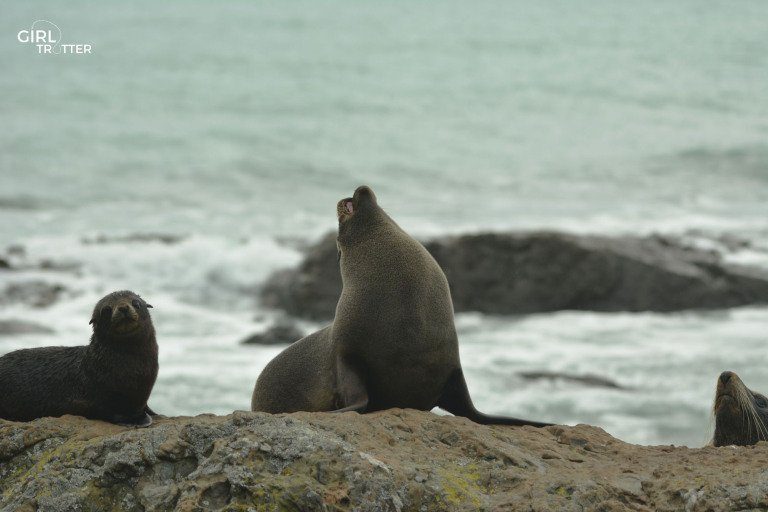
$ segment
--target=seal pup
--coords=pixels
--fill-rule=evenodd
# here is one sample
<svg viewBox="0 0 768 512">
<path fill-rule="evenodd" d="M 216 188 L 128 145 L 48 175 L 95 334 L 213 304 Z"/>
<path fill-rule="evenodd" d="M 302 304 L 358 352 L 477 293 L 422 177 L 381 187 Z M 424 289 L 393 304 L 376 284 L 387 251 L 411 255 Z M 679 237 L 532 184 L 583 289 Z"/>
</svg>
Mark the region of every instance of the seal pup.
<svg viewBox="0 0 768 512">
<path fill-rule="evenodd" d="M 274 413 L 301 411 L 344 411 L 371 412 L 395 407 L 428 410 L 437 407 L 482 424 L 530 425 L 540 427 L 548 424 L 514 418 L 486 415 L 476 410 L 470 397 L 460 362 L 453 308 L 447 279 L 438 264 L 423 246 L 399 227 L 379 206 L 374 192 L 368 186 L 361 186 L 349 197 L 336 203 L 339 224 L 337 242 L 343 287 L 332 324 L 294 343 L 273 359 L 258 378 L 252 396 L 251 410 Z"/>
<path fill-rule="evenodd" d="M 759 440 L 768 440 L 768 399 L 763 395 L 747 388 L 736 373 L 729 371 L 724 371 L 718 378 L 713 410 L 715 418 L 715 430 L 712 441 L 713 446 L 721 446 L 738 445 L 743 446 L 756 444 Z"/>
<path fill-rule="evenodd" d="M 36 418 L 69 414 L 126 425 L 149 426 L 155 413 L 146 405 L 158 373 L 158 351 L 153 324 L 148 309 L 153 307 L 132 291 L 116 291 L 102 298 L 95 306 L 90 322 L 93 328 L 90 344 L 84 346 L 35 348 L 18 350 L 0 357 L 0 418 L 15 421 L 28 421 Z"/>
</svg>

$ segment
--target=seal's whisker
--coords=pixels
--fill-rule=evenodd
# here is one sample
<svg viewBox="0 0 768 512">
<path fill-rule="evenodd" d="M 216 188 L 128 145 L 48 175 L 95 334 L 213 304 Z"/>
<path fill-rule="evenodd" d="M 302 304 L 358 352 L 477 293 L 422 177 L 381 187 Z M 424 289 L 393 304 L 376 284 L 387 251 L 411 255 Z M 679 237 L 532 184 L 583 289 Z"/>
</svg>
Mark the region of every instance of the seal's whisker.
<svg viewBox="0 0 768 512">
<path fill-rule="evenodd" d="M 742 414 L 742 419 L 746 421 L 748 427 L 747 432 L 749 437 L 751 437 L 752 429 L 752 405 L 750 400 L 746 395 L 746 389 L 744 385 L 739 385 L 737 392 L 737 398 L 740 410 Z"/>
<path fill-rule="evenodd" d="M 768 430 L 757 411 L 752 397 L 746 387 L 742 385 L 739 389 L 740 393 L 740 400 L 743 404 L 742 408 L 745 409 L 746 415 L 748 417 L 750 425 L 749 432 L 751 438 L 752 432 L 752 422 L 754 422 L 755 433 L 759 441 L 760 439 L 768 439 Z"/>
</svg>

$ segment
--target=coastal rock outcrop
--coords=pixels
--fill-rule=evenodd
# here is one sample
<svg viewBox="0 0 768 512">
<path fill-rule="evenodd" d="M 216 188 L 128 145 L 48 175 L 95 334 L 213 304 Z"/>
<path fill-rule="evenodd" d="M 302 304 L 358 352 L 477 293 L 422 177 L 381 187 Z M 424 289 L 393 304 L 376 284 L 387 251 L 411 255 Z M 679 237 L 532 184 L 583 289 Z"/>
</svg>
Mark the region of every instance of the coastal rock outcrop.
<svg viewBox="0 0 768 512">
<path fill-rule="evenodd" d="M 305 333 L 297 325 L 286 318 L 278 320 L 275 324 L 263 331 L 249 336 L 242 340 L 240 343 L 246 345 L 263 345 L 290 344 L 304 337 Z"/>
<path fill-rule="evenodd" d="M 548 232 L 525 233 L 488 233 L 439 238 L 425 242 L 425 246 L 444 270 L 449 282 L 456 311 L 475 311 L 492 314 L 519 314 L 565 310 L 616 311 L 651 311 L 664 312 L 691 309 L 716 309 L 768 302 L 768 275 L 763 271 L 725 263 L 718 253 L 689 247 L 668 237 L 619 237 L 587 236 Z M 261 291 L 261 300 L 265 306 L 284 310 L 290 315 L 316 320 L 332 319 L 341 288 L 334 235 L 329 234 L 307 250 L 304 259 L 297 268 L 278 271 L 268 279 Z"/>
<path fill-rule="evenodd" d="M 43 325 L 23 320 L 11 319 L 0 320 L 0 336 L 32 334 L 51 334 L 55 332 L 53 329 Z"/>
<path fill-rule="evenodd" d="M 10 304 L 21 303 L 33 308 L 45 308 L 56 302 L 67 289 L 61 284 L 53 284 L 40 280 L 24 281 L 12 282 L 8 284 L 2 289 L 0 289 L 0 305 L 6 305 Z"/>
<path fill-rule="evenodd" d="M 765 509 L 768 505 L 768 443 L 747 447 L 676 448 L 671 446 L 644 447 L 623 443 L 594 426 L 555 426 L 542 429 L 476 425 L 466 419 L 397 409 L 368 415 L 316 413 L 279 415 L 238 411 L 228 416 L 160 418 L 149 428 L 135 429 L 69 416 L 18 423 L 0 421 L 0 510 L 29 511 L 125 511 L 286 510 L 309 511 L 350 510 L 368 511 L 499 510 L 712 511 Z"/>
</svg>

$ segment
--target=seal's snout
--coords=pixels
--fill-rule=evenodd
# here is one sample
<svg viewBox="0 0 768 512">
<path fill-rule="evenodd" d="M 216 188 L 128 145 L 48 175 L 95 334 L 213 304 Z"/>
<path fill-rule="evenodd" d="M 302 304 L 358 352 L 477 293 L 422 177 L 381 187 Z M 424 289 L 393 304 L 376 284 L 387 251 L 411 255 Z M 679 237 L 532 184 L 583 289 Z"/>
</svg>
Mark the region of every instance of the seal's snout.
<svg viewBox="0 0 768 512">
<path fill-rule="evenodd" d="M 136 318 L 138 315 L 136 310 L 131 304 L 126 302 L 127 303 L 122 303 L 117 305 L 117 310 L 119 314 L 114 316 L 119 316 L 125 318 Z"/>
<path fill-rule="evenodd" d="M 130 302 L 120 302 L 115 305 L 111 320 L 112 329 L 115 332 L 121 333 L 130 331 L 137 327 L 139 318 L 138 312 L 132 305 Z"/>
<path fill-rule="evenodd" d="M 354 193 L 353 197 L 355 201 L 359 201 L 365 198 L 371 200 L 376 204 L 376 197 L 372 189 L 369 186 L 363 185 L 357 188 Z"/>
<path fill-rule="evenodd" d="M 364 185 L 358 187 L 355 191 L 352 197 L 350 197 L 343 199 L 337 203 L 337 214 L 339 221 L 343 221 L 352 216 L 366 204 L 377 204 L 375 195 L 370 187 Z"/>
<path fill-rule="evenodd" d="M 734 372 L 730 371 L 723 371 L 719 376 L 717 382 L 717 391 L 718 395 L 723 394 L 731 394 L 731 391 L 737 389 L 741 382 L 738 376 Z"/>
<path fill-rule="evenodd" d="M 740 406 L 740 398 L 743 394 L 741 381 L 735 373 L 731 371 L 723 371 L 718 378 L 714 407 L 715 413 L 723 413 L 726 411 L 737 411 Z"/>
</svg>

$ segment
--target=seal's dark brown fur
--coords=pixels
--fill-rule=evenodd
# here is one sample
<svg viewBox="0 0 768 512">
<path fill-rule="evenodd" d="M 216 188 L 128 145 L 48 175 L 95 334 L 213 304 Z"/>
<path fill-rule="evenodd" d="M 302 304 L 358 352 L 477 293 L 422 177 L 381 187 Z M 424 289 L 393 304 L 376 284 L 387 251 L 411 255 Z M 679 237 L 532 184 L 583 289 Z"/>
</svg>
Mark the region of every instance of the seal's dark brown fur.
<svg viewBox="0 0 768 512">
<path fill-rule="evenodd" d="M 436 406 L 479 423 L 543 426 L 545 424 L 512 418 L 489 416 L 478 412 L 472 404 L 461 368 L 449 286 L 442 270 L 422 245 L 402 230 L 379 206 L 372 190 L 362 185 L 352 196 L 337 203 L 339 221 L 338 244 L 343 285 L 333 324 L 295 343 L 269 363 L 257 381 L 252 398 L 252 409 L 271 412 L 350 410 L 367 412 L 396 407 L 429 410 Z"/>
<path fill-rule="evenodd" d="M 118 423 L 144 425 L 150 424 L 152 411 L 146 405 L 158 373 L 158 351 L 153 324 L 147 308 L 152 307 L 131 291 L 118 291 L 105 296 L 95 306 L 91 320 L 93 332 L 89 346 L 49 347 L 18 350 L 0 357 L 0 418 L 23 422 L 46 416 L 76 415 Z"/>
</svg>

